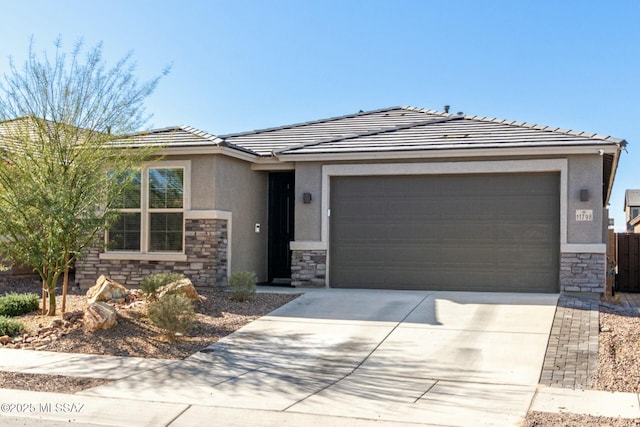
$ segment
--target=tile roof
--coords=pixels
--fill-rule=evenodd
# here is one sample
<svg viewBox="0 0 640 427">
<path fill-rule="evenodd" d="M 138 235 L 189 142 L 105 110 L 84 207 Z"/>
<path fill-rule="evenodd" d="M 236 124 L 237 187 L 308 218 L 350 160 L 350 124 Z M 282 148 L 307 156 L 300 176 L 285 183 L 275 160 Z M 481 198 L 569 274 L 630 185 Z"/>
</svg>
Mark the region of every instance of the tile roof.
<svg viewBox="0 0 640 427">
<path fill-rule="evenodd" d="M 392 107 L 371 111 L 363 112 L 320 120 L 301 123 L 285 126 L 232 134 L 220 136 L 226 141 L 253 151 L 262 156 L 269 155 L 273 153 L 314 143 L 367 134 L 373 131 L 387 130 L 420 122 L 441 120 L 440 116 L 425 113 L 417 110 L 405 109 L 398 107 Z"/>
<path fill-rule="evenodd" d="M 256 153 L 243 147 L 236 146 L 215 135 L 199 130 L 189 126 L 176 126 L 141 132 L 111 141 L 115 144 L 127 147 L 146 146 L 169 147 L 173 148 L 182 147 L 228 147 L 255 155 Z"/>
<path fill-rule="evenodd" d="M 385 122 L 386 126 L 380 126 L 355 134 L 331 137 L 320 139 L 310 138 L 300 141 L 297 146 L 291 144 L 275 152 L 278 154 L 302 154 L 415 151 L 426 150 L 523 147 L 570 146 L 608 144 L 625 144 L 624 140 L 590 133 L 580 132 L 519 122 L 475 116 L 446 114 L 430 110 L 424 110 L 411 107 L 396 107 L 386 113 L 410 112 L 413 122 L 400 123 L 377 116 L 377 119 Z M 262 135 L 267 146 L 271 135 Z M 282 130 L 278 136 L 281 140 L 288 130 Z"/>
<path fill-rule="evenodd" d="M 219 136 L 213 135 L 188 126 L 178 126 L 141 132 L 117 139 L 112 143 L 127 147 L 143 146 L 160 146 L 169 148 L 192 147 L 225 147 L 260 157 L 303 154 L 378 153 L 456 149 L 606 145 L 626 145 L 625 140 L 600 135 L 532 124 L 477 116 L 450 114 L 437 111 L 404 106 L 380 109 L 284 126 Z M 10 121 L 3 124 L 9 126 L 16 124 Z"/>
<path fill-rule="evenodd" d="M 640 206 L 640 190 L 638 189 L 631 189 L 625 191 L 625 208 L 628 206 Z"/>
<path fill-rule="evenodd" d="M 175 126 L 136 133 L 113 141 L 113 143 L 129 146 L 136 146 L 140 145 L 149 146 L 179 146 L 220 145 L 223 140 L 215 136 L 188 126 Z"/>
</svg>

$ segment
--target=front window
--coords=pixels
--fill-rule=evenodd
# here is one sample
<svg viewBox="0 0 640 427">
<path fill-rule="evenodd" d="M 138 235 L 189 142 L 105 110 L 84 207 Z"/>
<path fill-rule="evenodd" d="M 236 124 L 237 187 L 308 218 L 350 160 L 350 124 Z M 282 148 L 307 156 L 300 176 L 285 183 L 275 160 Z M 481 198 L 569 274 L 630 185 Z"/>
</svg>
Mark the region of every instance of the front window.
<svg viewBox="0 0 640 427">
<path fill-rule="evenodd" d="M 184 167 L 151 167 L 138 172 L 134 176 L 132 184 L 114 204 L 119 213 L 119 217 L 110 227 L 107 233 L 107 240 L 109 251 L 161 252 L 183 252 L 184 230 Z"/>
<path fill-rule="evenodd" d="M 640 208 L 632 208 L 631 210 L 631 214 L 630 219 L 633 219 L 639 215 L 640 215 Z"/>
<path fill-rule="evenodd" d="M 149 251 L 158 251 L 178 252 L 182 251 L 183 233 L 183 214 L 184 174 L 181 168 L 154 169 L 149 169 L 149 218 L 150 230 Z"/>
</svg>

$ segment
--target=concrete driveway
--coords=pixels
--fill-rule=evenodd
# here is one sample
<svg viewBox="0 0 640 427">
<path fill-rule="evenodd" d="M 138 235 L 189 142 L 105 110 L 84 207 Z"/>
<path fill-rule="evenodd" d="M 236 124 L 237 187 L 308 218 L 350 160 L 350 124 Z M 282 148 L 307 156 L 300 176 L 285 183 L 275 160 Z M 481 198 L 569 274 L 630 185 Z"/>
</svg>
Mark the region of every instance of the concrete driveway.
<svg viewBox="0 0 640 427">
<path fill-rule="evenodd" d="M 537 386 L 558 296 L 547 294 L 531 294 L 342 290 L 313 290 L 187 359 L 86 391 L 78 394 L 200 405 L 187 409 L 171 426 L 198 424 L 214 414 L 225 419 L 224 425 L 274 425 L 308 423 L 312 420 L 318 425 L 353 425 L 375 419 L 386 425 L 409 423 L 444 425 L 516 425 L 526 413 Z"/>
</svg>

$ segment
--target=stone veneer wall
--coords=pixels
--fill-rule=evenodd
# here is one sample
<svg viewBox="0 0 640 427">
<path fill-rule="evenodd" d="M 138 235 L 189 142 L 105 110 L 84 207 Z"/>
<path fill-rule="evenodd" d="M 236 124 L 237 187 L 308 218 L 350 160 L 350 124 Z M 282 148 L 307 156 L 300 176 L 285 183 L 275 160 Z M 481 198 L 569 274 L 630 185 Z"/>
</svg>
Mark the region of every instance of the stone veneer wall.
<svg viewBox="0 0 640 427">
<path fill-rule="evenodd" d="M 324 287 L 326 283 L 326 250 L 292 250 L 291 272 L 292 286 L 311 286 Z"/>
<path fill-rule="evenodd" d="M 605 291 L 606 279 L 605 262 L 606 254 L 596 253 L 562 253 L 561 257 L 560 274 L 560 287 L 562 292 L 590 292 L 601 293 Z"/>
<path fill-rule="evenodd" d="M 227 221 L 222 219 L 185 219 L 185 253 L 187 257 L 187 261 L 168 261 L 112 260 L 100 259 L 99 254 L 103 251 L 98 246 L 90 248 L 82 259 L 76 262 L 76 283 L 83 287 L 92 286 L 98 277 L 103 274 L 115 280 L 134 287 L 138 287 L 143 277 L 149 274 L 164 272 L 177 272 L 182 273 L 186 276 L 197 286 L 223 286 L 227 284 L 227 266 L 228 228 Z"/>
</svg>

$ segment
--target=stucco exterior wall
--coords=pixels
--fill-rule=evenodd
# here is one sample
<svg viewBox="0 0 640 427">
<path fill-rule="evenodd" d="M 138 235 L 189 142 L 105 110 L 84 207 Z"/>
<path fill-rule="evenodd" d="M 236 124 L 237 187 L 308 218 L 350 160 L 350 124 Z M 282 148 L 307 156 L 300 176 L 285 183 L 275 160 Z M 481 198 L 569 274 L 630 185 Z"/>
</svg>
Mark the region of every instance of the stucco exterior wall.
<svg viewBox="0 0 640 427">
<path fill-rule="evenodd" d="M 192 174 L 191 181 L 192 185 L 191 192 L 191 208 L 195 210 L 204 210 L 215 209 L 215 196 L 216 188 L 214 180 L 216 163 L 215 156 L 210 155 L 204 156 L 195 156 L 190 158 L 192 162 Z"/>
<path fill-rule="evenodd" d="M 215 182 L 214 203 L 214 209 L 232 212 L 231 253 L 230 272 L 239 271 L 254 271 L 257 275 L 259 281 L 267 281 L 267 247 L 268 225 L 268 172 L 252 170 L 250 163 L 235 159 L 221 156 L 217 156 L 214 160 L 213 171 L 213 178 Z M 255 224 L 260 224 L 260 233 L 255 232 Z"/>
<path fill-rule="evenodd" d="M 567 243 L 604 243 L 602 228 L 603 215 L 602 186 L 602 157 L 595 154 L 591 156 L 575 156 L 569 157 L 568 176 L 567 231 Z M 576 210 L 590 210 L 593 214 L 593 221 L 576 221 Z M 580 201 L 580 192 L 583 188 L 589 191 L 589 201 L 584 202 Z"/>
<path fill-rule="evenodd" d="M 297 163 L 295 171 L 295 239 L 302 241 L 317 241 L 321 239 L 321 205 L 322 183 L 322 163 Z M 303 193 L 309 193 L 313 196 L 310 204 L 303 204 Z"/>
</svg>

